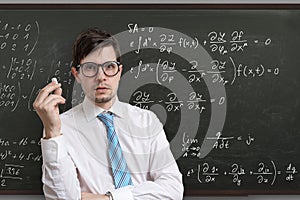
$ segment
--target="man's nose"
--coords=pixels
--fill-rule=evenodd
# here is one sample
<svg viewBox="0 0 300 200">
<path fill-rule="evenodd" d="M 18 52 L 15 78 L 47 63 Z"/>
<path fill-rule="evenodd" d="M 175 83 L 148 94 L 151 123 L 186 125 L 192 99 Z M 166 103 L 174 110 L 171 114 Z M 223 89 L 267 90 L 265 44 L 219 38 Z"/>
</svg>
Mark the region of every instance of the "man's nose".
<svg viewBox="0 0 300 200">
<path fill-rule="evenodd" d="M 100 80 L 105 80 L 106 78 L 106 76 L 102 68 L 102 67 L 99 66 L 98 73 L 96 75 L 97 79 Z"/>
</svg>

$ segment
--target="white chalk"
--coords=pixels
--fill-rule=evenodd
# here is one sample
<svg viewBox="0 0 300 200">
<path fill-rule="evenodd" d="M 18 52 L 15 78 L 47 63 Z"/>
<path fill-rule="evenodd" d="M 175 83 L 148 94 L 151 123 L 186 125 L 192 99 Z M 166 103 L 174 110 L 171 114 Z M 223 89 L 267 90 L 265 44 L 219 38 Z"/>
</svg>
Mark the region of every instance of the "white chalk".
<svg viewBox="0 0 300 200">
<path fill-rule="evenodd" d="M 51 81 L 56 83 L 57 85 L 58 83 L 57 78 L 53 77 L 51 80 Z"/>
</svg>

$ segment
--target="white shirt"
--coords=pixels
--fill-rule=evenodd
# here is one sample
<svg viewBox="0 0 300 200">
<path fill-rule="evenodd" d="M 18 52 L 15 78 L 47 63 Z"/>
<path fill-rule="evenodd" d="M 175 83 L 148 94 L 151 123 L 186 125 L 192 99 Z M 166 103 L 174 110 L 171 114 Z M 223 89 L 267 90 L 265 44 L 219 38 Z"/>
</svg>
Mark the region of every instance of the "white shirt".
<svg viewBox="0 0 300 200">
<path fill-rule="evenodd" d="M 155 114 L 150 111 L 141 109 L 126 103 L 122 103 L 117 99 L 109 111 L 114 114 L 114 123 L 116 132 L 133 181 L 133 186 L 127 186 L 119 189 L 115 189 L 114 183 L 109 161 L 107 146 L 107 134 L 105 125 L 96 116 L 105 111 L 86 98 L 85 97 L 84 102 L 61 115 L 62 127 L 61 131 L 62 135 L 48 140 L 42 138 L 43 172 L 42 180 L 44 184 L 43 188 L 46 199 L 54 199 L 77 200 L 81 199 L 81 192 L 90 192 L 96 194 L 103 194 L 110 190 L 114 200 L 133 200 L 167 199 L 178 200 L 183 198 L 183 191 L 182 176 L 179 170 L 172 154 L 162 125 L 159 121 Z"/>
</svg>

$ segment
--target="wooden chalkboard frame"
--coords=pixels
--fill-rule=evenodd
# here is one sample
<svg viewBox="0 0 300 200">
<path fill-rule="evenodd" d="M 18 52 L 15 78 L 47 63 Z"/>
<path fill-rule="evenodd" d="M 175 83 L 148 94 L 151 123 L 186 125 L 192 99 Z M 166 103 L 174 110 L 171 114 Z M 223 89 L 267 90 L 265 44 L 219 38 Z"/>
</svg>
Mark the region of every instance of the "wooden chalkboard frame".
<svg viewBox="0 0 300 200">
<path fill-rule="evenodd" d="M 225 10 L 229 9 L 236 10 L 261 10 L 266 9 L 279 10 L 283 9 L 292 10 L 300 10 L 300 4 L 255 4 L 251 3 L 241 4 L 177 4 L 171 3 L 173 4 L 0 4 L 0 9 L 27 10 L 69 10 L 99 10 L 120 9 L 124 10 L 129 9 L 137 10 L 141 9 L 158 10 L 163 9 L 182 10 L 186 9 L 195 10 L 206 10 L 210 9 L 219 10 Z M 250 194 L 253 195 L 270 195 L 268 194 L 277 195 L 287 195 L 285 194 L 294 195 L 299 195 L 300 191 L 291 190 L 279 191 L 275 191 L 273 190 L 269 191 L 245 190 L 220 190 L 216 191 L 212 190 L 203 191 L 191 190 L 185 190 L 185 196 L 246 196 Z M 35 194 L 41 194 L 41 191 L 29 190 L 0 190 L 0 194 L 6 195 L 21 194 L 28 195 Z"/>
</svg>

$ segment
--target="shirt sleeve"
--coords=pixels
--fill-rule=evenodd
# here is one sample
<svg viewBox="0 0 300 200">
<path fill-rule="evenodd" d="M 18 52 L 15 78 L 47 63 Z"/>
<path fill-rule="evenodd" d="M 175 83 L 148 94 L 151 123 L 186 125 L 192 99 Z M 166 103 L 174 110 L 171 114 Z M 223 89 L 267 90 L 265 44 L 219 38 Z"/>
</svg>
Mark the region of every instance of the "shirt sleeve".
<svg viewBox="0 0 300 200">
<path fill-rule="evenodd" d="M 48 139 L 41 139 L 41 145 L 43 160 L 42 170 L 43 172 L 42 178 L 44 194 L 47 200 L 53 199 L 68 200 L 80 200 L 81 198 L 80 185 L 77 176 L 76 168 L 72 160 L 68 154 L 66 146 L 63 135 L 54 138 Z"/>
<path fill-rule="evenodd" d="M 150 171 L 150 176 L 153 181 L 148 181 L 137 186 L 133 191 L 135 197 L 138 197 L 135 199 L 155 199 L 182 200 L 183 196 L 183 192 L 182 175 L 179 170 L 169 147 L 169 144 L 166 138 L 164 131 L 163 131 L 154 139 L 152 146 L 152 153 L 150 159 L 151 166 Z M 149 197 L 150 198 L 144 198 Z"/>
<path fill-rule="evenodd" d="M 132 200 L 142 200 L 146 199 L 151 200 L 162 200 L 160 199 L 169 200 L 183 200 L 183 191 L 182 176 L 178 169 L 176 162 L 167 166 L 160 170 L 153 170 L 150 174 L 154 181 L 146 181 L 137 185 L 121 188 L 111 191 L 114 200 L 125 200 L 123 199 Z"/>
<path fill-rule="evenodd" d="M 165 133 L 161 124 L 155 115 L 154 118 L 157 124 L 156 128 L 155 128 L 158 133 L 155 133 L 155 137 L 151 138 L 150 142 L 151 144 L 150 160 L 149 161 L 150 165 L 149 176 L 149 180 L 133 186 L 129 186 L 111 191 L 114 200 L 120 200 L 125 199 L 124 197 L 129 200 L 162 200 L 160 199 L 169 200 L 183 200 L 183 192 L 182 175 L 179 170 L 176 162 L 170 149 L 170 146 Z"/>
</svg>

